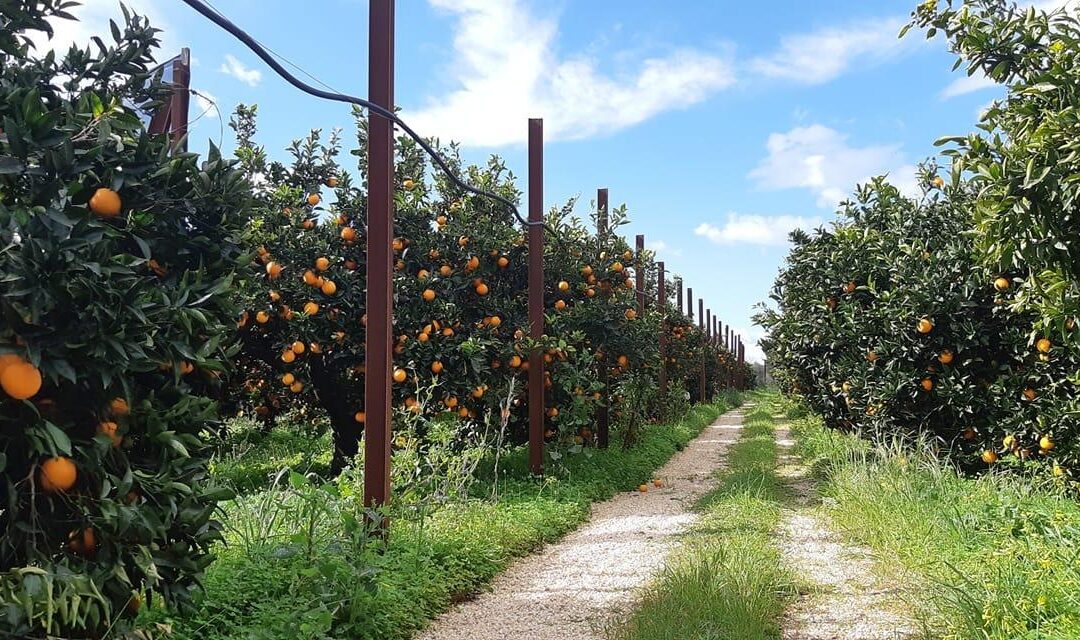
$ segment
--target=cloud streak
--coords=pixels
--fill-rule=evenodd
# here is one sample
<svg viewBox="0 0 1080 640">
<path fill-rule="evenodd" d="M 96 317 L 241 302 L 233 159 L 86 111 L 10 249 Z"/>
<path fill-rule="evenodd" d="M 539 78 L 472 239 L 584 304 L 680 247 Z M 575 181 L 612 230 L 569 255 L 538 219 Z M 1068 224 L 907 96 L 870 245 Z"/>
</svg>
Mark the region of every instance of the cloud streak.
<svg viewBox="0 0 1080 640">
<path fill-rule="evenodd" d="M 665 56 L 642 59 L 614 73 L 601 72 L 598 59 L 586 54 L 560 56 L 557 50 L 558 29 L 555 21 L 531 14 L 520 0 L 428 0 L 433 6 L 452 15 L 458 23 L 453 46 L 453 81 L 457 87 L 445 95 L 431 98 L 425 106 L 404 113 L 417 129 L 472 146 L 497 147 L 525 142 L 526 118 L 544 116 L 547 140 L 576 140 L 612 133 L 638 124 L 666 111 L 686 109 L 735 83 L 734 66 L 725 55 L 688 48 L 676 50 Z"/>
<path fill-rule="evenodd" d="M 248 68 L 234 56 L 226 53 L 225 60 L 219 69 L 220 72 L 230 76 L 251 87 L 255 87 L 261 82 L 262 74 L 259 70 Z"/>
<path fill-rule="evenodd" d="M 721 225 L 702 223 L 694 231 L 695 235 L 705 238 L 718 245 L 746 244 L 764 246 L 783 246 L 787 244 L 789 233 L 796 229 L 810 230 L 823 224 L 823 219 L 818 217 L 782 215 L 776 216 L 750 215 L 732 212 L 727 215 L 727 220 Z"/>
</svg>

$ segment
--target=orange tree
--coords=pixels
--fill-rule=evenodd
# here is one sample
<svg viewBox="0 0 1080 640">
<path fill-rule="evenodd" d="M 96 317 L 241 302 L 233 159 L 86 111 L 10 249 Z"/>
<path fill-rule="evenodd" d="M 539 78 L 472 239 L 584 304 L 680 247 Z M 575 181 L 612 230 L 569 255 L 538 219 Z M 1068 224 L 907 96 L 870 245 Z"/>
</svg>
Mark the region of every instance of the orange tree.
<svg viewBox="0 0 1080 640">
<path fill-rule="evenodd" d="M 46 18 L 64 19 L 64 2 L 4 3 L 0 46 L 5 55 L 0 77 L 0 283 L 0 483 L 4 502 L 0 510 L 0 635 L 15 637 L 96 637 L 125 627 L 124 616 L 137 610 L 144 592 L 158 592 L 168 603 L 183 604 L 209 560 L 208 550 L 221 528 L 212 518 L 217 501 L 227 496 L 205 483 L 208 451 L 200 435 L 216 414 L 214 401 L 236 318 L 230 290 L 234 271 L 241 265 L 243 217 L 250 194 L 242 175 L 213 148 L 203 165 L 194 154 L 170 154 L 167 137 L 149 135 L 139 115 L 156 105 L 164 90 L 152 70 L 156 33 L 144 20 L 125 11 L 125 21 L 93 47 L 40 56 L 29 46 L 29 33 L 52 33 Z"/>
<path fill-rule="evenodd" d="M 770 333 L 764 345 L 779 381 L 823 414 L 829 426 L 859 431 L 884 439 L 924 435 L 966 468 L 980 468 L 1001 458 L 1054 460 L 1057 468 L 1076 457 L 1076 429 L 1063 413 L 1043 410 L 1062 398 L 1061 379 L 1075 364 L 1040 340 L 1028 341 L 1032 317 L 1008 308 L 1011 280 L 993 277 L 979 262 L 965 233 L 972 227 L 968 204 L 975 195 L 971 188 L 960 184 L 943 193 L 944 183 L 928 167 L 921 176 L 929 194 L 918 201 L 906 198 L 880 178 L 859 190 L 855 199 L 842 207 L 843 220 L 831 230 L 793 234 L 795 245 L 772 293 L 775 308 L 763 310 L 758 319 Z"/>
<path fill-rule="evenodd" d="M 258 212 L 251 226 L 256 256 L 245 279 L 241 322 L 243 378 L 234 385 L 244 405 L 269 419 L 284 406 L 318 404 L 330 418 L 335 442 L 334 472 L 356 456 L 363 425 L 365 213 L 363 152 L 358 151 L 360 185 L 334 162 L 339 150 L 335 136 L 324 146 L 317 131 L 291 147 L 291 165 L 267 162 L 265 151 L 253 142 L 255 108 L 239 107 L 232 123 L 240 142 L 238 152 L 253 182 L 260 183 Z M 431 169 L 418 148 L 405 138 L 398 145 L 394 252 L 395 330 L 394 406 L 427 419 L 452 417 L 462 421 L 506 420 L 513 441 L 523 441 L 527 435 L 525 401 L 530 341 L 527 336 L 527 248 L 523 232 L 511 212 L 485 198 L 468 195 Z M 544 356 L 548 440 L 573 449 L 591 441 L 593 414 L 609 393 L 617 399 L 621 378 L 631 371 L 656 379 L 659 315 L 653 312 L 637 317 L 630 266 L 636 257 L 622 238 L 612 233 L 600 238 L 571 214 L 573 203 L 548 213 L 545 252 L 546 335 L 538 345 Z M 516 200 L 520 195 L 500 159 L 492 158 L 486 166 L 462 168 L 453 147 L 444 151 L 473 184 Z M 357 114 L 358 150 L 367 144 L 364 119 Z M 613 227 L 626 221 L 622 208 L 612 214 Z M 321 192 L 332 188 L 334 202 L 325 204 Z"/>
</svg>

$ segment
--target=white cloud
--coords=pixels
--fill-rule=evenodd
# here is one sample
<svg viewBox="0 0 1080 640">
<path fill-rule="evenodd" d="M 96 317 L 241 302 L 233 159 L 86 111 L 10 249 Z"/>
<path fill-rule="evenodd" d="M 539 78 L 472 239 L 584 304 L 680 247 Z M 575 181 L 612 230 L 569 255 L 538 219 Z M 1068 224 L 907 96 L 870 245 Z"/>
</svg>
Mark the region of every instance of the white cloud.
<svg viewBox="0 0 1080 640">
<path fill-rule="evenodd" d="M 1000 86 L 993 80 L 987 77 L 979 71 L 972 75 L 960 77 L 954 80 L 942 90 L 940 97 L 944 100 Z"/>
<path fill-rule="evenodd" d="M 891 59 L 906 51 L 919 46 L 918 38 L 911 37 L 899 39 L 898 33 L 907 20 L 901 18 L 884 18 L 857 22 L 840 27 L 827 27 L 809 33 L 790 35 L 782 38 L 778 50 L 770 55 L 750 60 L 750 68 L 765 76 L 791 81 L 802 84 L 820 84 L 834 79 L 854 65 L 870 65 Z"/>
<path fill-rule="evenodd" d="M 647 240 L 646 247 L 661 257 L 666 256 L 678 257 L 682 255 L 682 250 L 671 247 L 667 242 L 660 240 Z"/>
<path fill-rule="evenodd" d="M 914 166 L 905 162 L 899 145 L 875 145 L 863 147 L 853 147 L 848 144 L 846 135 L 819 123 L 803 127 L 797 127 L 785 133 L 772 133 L 766 144 L 768 155 L 749 174 L 759 188 L 772 190 L 777 189 L 804 188 L 815 194 L 819 207 L 831 208 L 848 196 L 857 185 L 874 176 L 889 173 L 892 183 L 907 195 L 918 195 Z"/>
<path fill-rule="evenodd" d="M 405 116 L 423 135 L 435 135 L 473 146 L 493 147 L 525 142 L 527 117 L 544 117 L 546 140 L 582 139 L 631 127 L 665 111 L 686 108 L 735 83 L 733 66 L 725 56 L 684 48 L 665 56 L 640 60 L 635 70 L 611 74 L 600 71 L 598 60 L 585 54 L 562 57 L 558 54 L 558 29 L 554 21 L 531 14 L 520 0 L 428 0 L 434 7 L 453 14 L 457 20 L 451 76 L 458 87 L 448 94 L 430 99 L 422 108 L 407 110 Z"/>
<path fill-rule="evenodd" d="M 695 235 L 700 236 L 720 245 L 745 244 L 768 246 L 778 246 L 787 245 L 788 235 L 793 229 L 803 229 L 809 231 L 823 224 L 823 219 L 816 217 L 811 217 L 784 215 L 776 216 L 749 215 L 732 212 L 727 215 L 727 221 L 721 226 L 703 222 L 694 231 Z"/>
<path fill-rule="evenodd" d="M 262 76 L 261 72 L 255 69 L 251 69 L 247 67 L 235 57 L 230 54 L 226 54 L 225 61 L 218 70 L 220 72 L 230 76 L 246 84 L 251 87 L 255 87 L 261 82 Z"/>
</svg>

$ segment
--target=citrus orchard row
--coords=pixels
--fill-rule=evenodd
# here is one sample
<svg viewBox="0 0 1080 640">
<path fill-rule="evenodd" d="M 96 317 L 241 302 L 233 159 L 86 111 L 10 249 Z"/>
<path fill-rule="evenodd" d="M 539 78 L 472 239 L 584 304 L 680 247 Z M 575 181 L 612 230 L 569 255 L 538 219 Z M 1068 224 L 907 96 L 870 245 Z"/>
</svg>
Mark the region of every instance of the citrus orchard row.
<svg viewBox="0 0 1080 640">
<path fill-rule="evenodd" d="M 1080 455 L 1075 415 L 1080 394 L 1076 385 L 1080 272 L 1067 256 L 1076 246 L 1066 227 L 1073 219 L 1076 159 L 1056 152 L 1080 140 L 1080 128 L 1061 119 L 1078 93 L 1076 19 L 1067 13 L 1006 10 L 997 2 L 978 0 L 956 9 L 925 2 L 913 13 L 912 25 L 943 33 L 969 68 L 1009 85 L 1006 96 L 985 110 L 980 127 L 988 133 L 946 139 L 952 169 L 944 175 L 932 163 L 919 169 L 920 196 L 906 197 L 884 179 L 873 180 L 842 206 L 840 221 L 831 228 L 793 234 L 794 246 L 772 292 L 774 307 L 764 309 L 758 319 L 770 331 L 765 346 L 774 374 L 788 390 L 805 398 L 833 427 L 857 431 L 884 441 L 924 436 L 935 449 L 971 471 L 996 466 L 1045 465 L 1056 478 L 1072 478 Z"/>
</svg>

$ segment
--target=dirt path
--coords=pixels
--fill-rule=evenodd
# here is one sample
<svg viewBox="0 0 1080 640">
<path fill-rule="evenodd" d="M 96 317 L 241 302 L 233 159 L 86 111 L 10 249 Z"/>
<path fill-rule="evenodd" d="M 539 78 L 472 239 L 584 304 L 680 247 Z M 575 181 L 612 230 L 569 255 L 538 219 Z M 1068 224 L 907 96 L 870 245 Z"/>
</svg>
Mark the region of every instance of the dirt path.
<svg viewBox="0 0 1080 640">
<path fill-rule="evenodd" d="M 694 500 L 712 487 L 714 472 L 722 465 L 728 447 L 738 439 L 743 414 L 739 409 L 723 415 L 655 474 L 664 481 L 664 487 L 644 493 L 624 493 L 594 506 L 589 522 L 559 542 L 514 563 L 493 582 L 491 591 L 452 609 L 418 637 L 422 640 L 581 640 L 600 638 L 598 631 L 611 614 L 632 601 L 636 591 L 658 572 L 676 536 L 697 518 L 691 509 Z"/>
<path fill-rule="evenodd" d="M 785 562 L 803 582 L 814 586 L 811 592 L 800 596 L 785 614 L 782 624 L 782 639 L 787 640 L 898 640 L 921 637 L 911 623 L 898 613 L 902 608 L 897 589 L 887 583 L 875 569 L 873 558 L 869 550 L 845 542 L 815 511 L 820 502 L 806 468 L 790 451 L 794 443 L 786 426 L 777 423 L 776 438 L 780 449 L 779 474 L 794 495 L 791 508 L 786 508 L 777 538 Z"/>
</svg>

